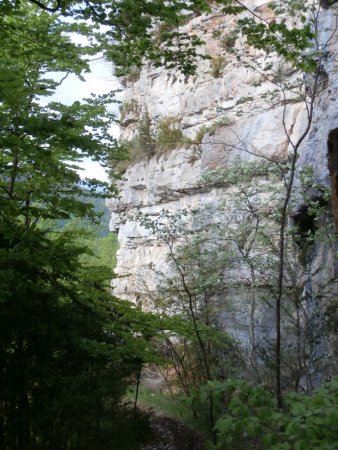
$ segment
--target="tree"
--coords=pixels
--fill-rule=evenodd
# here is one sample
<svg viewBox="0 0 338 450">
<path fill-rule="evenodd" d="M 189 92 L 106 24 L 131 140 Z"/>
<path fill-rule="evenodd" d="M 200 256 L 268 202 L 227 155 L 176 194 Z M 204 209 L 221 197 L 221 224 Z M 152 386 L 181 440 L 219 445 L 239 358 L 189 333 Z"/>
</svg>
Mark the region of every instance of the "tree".
<svg viewBox="0 0 338 450">
<path fill-rule="evenodd" d="M 329 46 L 333 35 L 321 42 L 318 36 L 318 27 L 320 8 L 316 2 L 308 2 L 304 4 L 290 0 L 282 6 L 272 4 L 272 9 L 278 14 L 297 15 L 297 23 L 303 23 L 301 27 L 289 25 L 286 20 L 268 22 L 261 20 L 257 25 L 256 17 L 246 18 L 241 22 L 242 30 L 247 36 L 248 42 L 258 49 L 262 49 L 268 53 L 274 52 L 292 65 L 295 69 L 303 71 L 305 79 L 307 73 L 310 81 L 308 86 L 300 80 L 296 87 L 277 79 L 276 84 L 281 93 L 281 99 L 284 103 L 282 121 L 285 133 L 291 150 L 290 167 L 285 180 L 285 192 L 281 209 L 278 258 L 279 264 L 278 286 L 276 300 L 276 311 L 275 328 L 276 332 L 275 355 L 276 371 L 275 375 L 276 385 L 276 395 L 279 407 L 282 407 L 281 366 L 281 331 L 283 292 L 285 284 L 285 269 L 287 242 L 286 238 L 291 199 L 292 200 L 298 155 L 302 144 L 309 133 L 311 128 L 316 101 L 319 93 L 323 86 L 323 69 Z M 287 109 L 287 102 L 296 91 L 304 105 L 307 117 L 301 134 L 294 140 L 287 129 L 285 120 Z M 307 54 L 303 54 L 307 48 Z"/>
<path fill-rule="evenodd" d="M 160 336 L 160 347 L 169 363 L 173 366 L 179 382 L 180 387 L 187 396 L 194 398 L 201 386 L 212 379 L 225 378 L 236 372 L 241 363 L 240 359 L 239 350 L 235 343 L 219 326 L 214 296 L 219 292 L 222 282 L 219 278 L 224 268 L 224 261 L 227 257 L 219 251 L 215 259 L 215 248 L 219 242 L 216 237 L 208 233 L 198 232 L 194 226 L 204 228 L 195 218 L 190 219 L 188 211 L 184 210 L 171 214 L 167 211 L 163 211 L 156 219 L 146 215 L 139 214 L 138 219 L 142 225 L 155 235 L 158 240 L 166 244 L 168 251 L 167 257 L 170 273 L 165 275 L 157 273 L 158 281 L 157 292 L 151 292 L 148 299 L 144 296 L 148 305 L 160 315 L 171 316 L 177 316 L 183 319 L 183 326 L 178 322 L 175 335 L 168 333 Z M 192 401 L 192 410 L 194 418 L 201 417 L 203 421 L 207 420 L 209 429 L 213 430 L 215 423 L 215 410 L 213 397 L 211 393 L 207 398 L 207 410 L 199 410 Z M 188 223 L 184 218 L 189 217 Z M 187 224 L 193 222 L 192 226 Z"/>
<path fill-rule="evenodd" d="M 104 287 L 106 272 L 102 266 L 99 270 L 79 265 L 79 256 L 84 250 L 69 242 L 69 237 L 62 232 L 52 239 L 44 232 L 36 230 L 25 230 L 25 241 L 17 240 L 14 246 L 12 239 L 2 237 L 1 248 L 1 285 L 2 289 L 0 314 L 3 325 L 1 332 L 1 409 L 1 441 L 3 449 L 44 448 L 66 449 L 79 448 L 132 448 L 138 444 L 124 439 L 121 431 L 125 426 L 127 434 L 129 412 L 120 403 L 127 379 L 138 366 L 138 359 L 142 357 L 142 343 L 140 339 L 133 341 L 130 325 L 131 318 L 124 317 L 125 307 L 117 302 Z"/>
<path fill-rule="evenodd" d="M 94 35 L 106 51 L 106 55 L 113 60 L 120 74 L 124 74 L 133 66 L 141 66 L 144 58 L 150 60 L 157 66 L 163 65 L 168 68 L 177 68 L 186 73 L 192 73 L 196 67 L 194 60 L 198 55 L 197 46 L 202 42 L 195 37 L 191 37 L 179 30 L 179 26 L 185 21 L 187 13 L 192 13 L 196 8 L 209 11 L 210 7 L 206 1 L 195 1 L 190 4 L 177 0 L 167 3 L 162 0 L 157 0 L 153 2 L 133 1 L 129 0 L 119 1 L 97 1 L 99 0 L 80 2 L 76 0 L 63 0 L 49 1 L 27 0 L 21 3 L 14 0 L 6 0 L 1 6 L 2 15 L 11 15 L 13 11 L 18 5 L 35 5 L 39 9 L 47 13 L 70 18 L 74 22 L 88 23 L 89 17 L 94 24 L 105 25 L 105 31 L 96 29 Z M 156 40 L 153 32 L 154 24 L 166 23 L 166 27 L 161 31 Z"/>
<path fill-rule="evenodd" d="M 149 61 L 157 67 L 162 66 L 168 69 L 177 69 L 186 74 L 194 73 L 196 69 L 196 58 L 203 56 L 198 53 L 198 47 L 204 42 L 195 35 L 189 35 L 180 28 L 191 15 L 212 12 L 212 3 L 207 0 L 193 0 L 189 2 L 174 0 L 168 3 L 160 0 L 150 2 L 125 0 L 121 1 L 101 1 L 97 0 L 81 2 L 77 0 L 62 0 L 50 1 L 26 0 L 45 11 L 56 13 L 79 20 L 86 20 L 90 17 L 94 23 L 106 25 L 109 29 L 96 35 L 105 45 L 109 42 L 109 50 L 107 54 L 114 62 L 121 75 L 133 66 L 141 66 L 145 60 Z M 270 51 L 276 51 L 288 60 L 303 64 L 299 58 L 301 51 L 308 47 L 313 35 L 309 24 L 303 22 L 300 26 L 294 25 L 292 29 L 285 23 L 271 23 L 264 20 L 243 2 L 239 0 L 221 0 L 214 2 L 224 14 L 238 14 L 244 11 L 250 13 L 249 19 L 243 21 L 249 28 L 249 37 L 250 43 Z M 302 12 L 302 5 L 296 0 L 288 0 L 282 7 L 277 6 L 279 12 L 286 8 L 291 9 L 298 14 Z M 15 5 L 15 0 L 6 0 L 2 7 L 5 14 Z M 158 29 L 154 34 L 154 27 Z M 304 60 L 305 65 L 309 62 Z"/>
<path fill-rule="evenodd" d="M 111 94 L 68 106 L 47 100 L 69 72 L 81 76 L 88 68 L 88 60 L 97 50 L 94 44 L 83 47 L 72 44 L 70 36 L 74 31 L 87 35 L 93 27 L 60 22 L 57 16 L 25 3 L 10 11 L 10 2 L 5 2 L 0 19 L 3 43 L 0 59 L 0 143 L 1 147 L 0 164 L 0 315 L 2 323 L 0 338 L 1 394 L 0 447 L 9 450 L 37 449 L 136 448 L 143 432 L 138 427 L 140 418 L 145 432 L 147 428 L 142 415 L 123 406 L 122 399 L 128 380 L 138 368 L 141 360 L 147 360 L 151 353 L 149 343 L 134 334 L 143 331 L 147 318 L 111 296 L 107 282 L 110 276 L 110 269 L 83 261 L 86 245 L 77 239 L 78 230 L 61 229 L 45 223 L 73 217 L 95 219 L 94 206 L 86 200 L 93 196 L 102 197 L 111 191 L 110 186 L 97 180 L 81 181 L 76 169 L 78 163 L 86 156 L 104 163 L 114 156 L 114 143 L 109 134 L 109 127 L 114 119 L 105 106 L 113 100 Z M 134 428 L 135 441 L 127 434 Z"/>
</svg>

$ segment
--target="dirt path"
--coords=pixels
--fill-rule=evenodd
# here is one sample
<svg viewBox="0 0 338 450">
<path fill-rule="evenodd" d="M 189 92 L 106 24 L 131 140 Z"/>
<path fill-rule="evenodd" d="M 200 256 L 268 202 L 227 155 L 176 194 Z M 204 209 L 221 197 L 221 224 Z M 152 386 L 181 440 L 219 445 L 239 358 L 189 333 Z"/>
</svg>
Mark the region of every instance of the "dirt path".
<svg viewBox="0 0 338 450">
<path fill-rule="evenodd" d="M 154 416 L 151 419 L 152 438 L 150 443 L 143 447 L 142 450 L 205 450 L 205 448 L 200 437 L 197 433 L 181 422 L 173 418 L 161 416 Z"/>
</svg>

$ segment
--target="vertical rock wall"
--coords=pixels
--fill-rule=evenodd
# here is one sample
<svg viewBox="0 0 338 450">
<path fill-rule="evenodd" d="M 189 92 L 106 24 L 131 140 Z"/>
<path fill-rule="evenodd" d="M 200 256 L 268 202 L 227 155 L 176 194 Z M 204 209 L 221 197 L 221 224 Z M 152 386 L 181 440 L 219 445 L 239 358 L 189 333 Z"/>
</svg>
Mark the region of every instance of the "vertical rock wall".
<svg viewBox="0 0 338 450">
<path fill-rule="evenodd" d="M 292 150 L 290 140 L 295 143 L 307 127 L 308 119 L 307 104 L 291 92 L 287 92 L 284 100 L 276 90 L 275 73 L 281 73 L 292 83 L 299 75 L 284 63 L 266 56 L 263 52 L 248 47 L 241 36 L 233 37 L 234 22 L 216 11 L 211 15 L 192 18 L 186 26 L 187 30 L 202 37 L 206 43 L 203 50 L 212 60 L 201 60 L 195 76 L 185 76 L 150 67 L 143 67 L 139 80 L 127 83 L 124 104 L 128 106 L 125 110 L 121 129 L 122 139 L 132 139 L 137 132 L 138 121 L 146 110 L 154 124 L 169 116 L 178 119 L 184 135 L 191 140 L 190 145 L 185 144 L 158 156 L 141 160 L 129 166 L 119 183 L 120 195 L 108 203 L 112 213 L 110 225 L 112 231 L 118 231 L 119 246 L 114 287 L 115 295 L 128 300 L 148 302 L 149 308 L 163 277 L 171 278 L 171 269 L 167 259 L 168 247 L 136 219 L 138 212 L 156 218 L 163 210 L 172 213 L 182 210 L 202 210 L 209 211 L 234 194 L 229 186 L 215 181 L 206 183 L 202 175 L 217 169 L 230 169 L 237 161 L 286 163 Z M 303 270 L 298 286 L 303 291 L 302 298 L 313 317 L 313 324 L 324 321 L 323 299 L 331 301 L 336 292 L 335 281 L 337 276 L 335 260 L 336 250 L 332 230 L 332 207 L 330 202 L 321 204 L 326 211 L 320 223 L 313 223 L 307 207 L 315 201 L 321 202 L 318 186 L 329 187 L 333 179 L 334 205 L 336 205 L 336 167 L 328 167 L 328 139 L 338 133 L 338 87 L 335 71 L 338 47 L 332 38 L 328 51 L 320 93 L 317 98 L 310 130 L 300 148 L 295 185 L 295 194 L 290 220 L 301 228 L 301 241 L 312 226 L 331 236 L 313 243 L 304 253 Z M 336 18 L 334 9 L 325 9 L 320 12 L 320 39 L 325 41 L 335 28 Z M 239 295 L 232 294 L 238 307 L 224 318 L 224 323 L 242 323 L 249 313 Z M 271 19 L 271 12 L 264 0 L 248 2 L 256 13 Z M 301 195 L 301 172 L 310 167 L 312 172 L 312 183 L 305 195 Z M 272 330 L 273 314 L 261 312 L 258 321 L 265 330 Z M 242 331 L 238 337 L 242 342 L 249 341 L 249 331 Z M 330 143 L 331 161 L 336 158 L 337 145 Z M 203 128 L 207 131 L 201 143 L 197 142 L 198 132 Z M 272 64 L 273 70 L 262 75 L 261 70 L 267 63 Z M 327 359 L 331 357 L 326 342 L 318 345 L 326 346 Z M 213 213 L 209 217 L 209 224 L 213 221 Z M 250 69 L 252 64 L 260 70 Z"/>
</svg>

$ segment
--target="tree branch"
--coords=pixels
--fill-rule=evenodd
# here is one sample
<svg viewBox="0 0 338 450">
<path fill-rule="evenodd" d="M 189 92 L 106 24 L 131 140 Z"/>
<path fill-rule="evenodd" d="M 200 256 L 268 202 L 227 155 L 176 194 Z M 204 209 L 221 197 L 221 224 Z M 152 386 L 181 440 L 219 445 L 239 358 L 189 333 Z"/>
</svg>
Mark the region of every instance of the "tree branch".
<svg viewBox="0 0 338 450">
<path fill-rule="evenodd" d="M 59 10 L 61 6 L 61 0 L 56 0 L 56 6 L 51 8 L 45 5 L 38 0 L 28 0 L 32 3 L 36 5 L 40 8 L 46 11 L 51 12 L 55 12 Z"/>
</svg>

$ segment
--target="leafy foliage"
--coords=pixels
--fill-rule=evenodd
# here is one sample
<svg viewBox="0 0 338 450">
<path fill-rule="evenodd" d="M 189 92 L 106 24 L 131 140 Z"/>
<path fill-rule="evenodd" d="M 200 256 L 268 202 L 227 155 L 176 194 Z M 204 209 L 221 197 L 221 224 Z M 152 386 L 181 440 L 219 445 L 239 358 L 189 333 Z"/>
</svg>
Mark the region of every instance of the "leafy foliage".
<svg viewBox="0 0 338 450">
<path fill-rule="evenodd" d="M 226 410 L 226 414 L 218 420 L 215 427 L 220 438 L 218 448 L 223 449 L 241 448 L 245 449 L 254 442 L 259 443 L 259 448 L 273 450 L 315 449 L 324 450 L 335 449 L 338 437 L 337 425 L 338 415 L 338 379 L 333 380 L 309 394 L 288 394 L 285 398 L 285 406 L 282 411 L 278 409 L 276 401 L 270 393 L 262 387 L 254 387 L 246 382 L 230 381 L 223 384 L 219 383 L 210 383 L 208 388 L 216 391 L 219 398 L 223 400 Z"/>
<path fill-rule="evenodd" d="M 182 131 L 181 126 L 181 120 L 179 117 L 169 116 L 164 118 L 158 123 L 156 133 L 156 140 L 157 154 L 159 155 L 166 152 L 176 148 L 183 144 L 191 142 L 186 138 L 185 138 Z"/>
<path fill-rule="evenodd" d="M 94 179 L 81 183 L 77 170 L 78 163 L 86 156 L 104 163 L 114 156 L 114 145 L 108 131 L 114 118 L 105 108 L 114 99 L 110 94 L 68 106 L 48 100 L 59 84 L 55 78 L 63 79 L 68 72 L 80 76 L 88 69 L 88 58 L 97 50 L 91 45 L 80 47 L 72 43 L 69 35 L 75 31 L 86 35 L 93 27 L 63 23 L 56 16 L 24 3 L 12 11 L 6 8 L 11 2 L 6 2 L 0 18 L 3 46 L 0 56 L 0 103 L 1 117 L 0 143 L 2 150 L 0 157 L 0 316 L 2 324 L 0 335 L 1 394 L 0 447 L 7 450 L 40 449 L 85 449 L 136 448 L 147 429 L 146 418 L 122 405 L 126 381 L 143 361 L 151 358 L 150 346 L 144 339 L 135 337 L 130 324 L 133 318 L 143 324 L 151 317 L 137 319 L 137 311 L 110 296 L 107 280 L 112 276 L 108 268 L 84 258 L 88 241 L 78 239 L 79 229 L 57 228 L 54 222 L 71 218 L 93 220 L 96 216 L 91 198 L 107 196 L 112 190 L 108 184 Z M 134 439 L 125 439 L 122 430 L 130 430 L 134 427 Z"/>
<path fill-rule="evenodd" d="M 125 449 L 126 442 L 121 441 L 119 427 L 126 426 L 128 413 L 124 416 L 123 409 L 119 405 L 124 389 L 122 379 L 130 375 L 138 363 L 141 353 L 140 342 L 127 344 L 131 336 L 119 305 L 104 288 L 106 271 L 98 270 L 80 265 L 78 259 L 84 248 L 70 244 L 67 234 L 61 233 L 51 241 L 45 232 L 35 230 L 25 230 L 25 240 L 16 239 L 14 246 L 11 238 L 2 236 L 1 247 L 1 283 L 2 289 L 0 315 L 2 321 L 0 355 L 1 362 L 2 448 L 9 449 L 36 448 L 60 448 L 64 445 L 68 448 L 113 448 L 117 445 Z"/>
<path fill-rule="evenodd" d="M 220 44 L 223 49 L 229 52 L 233 52 L 233 49 L 237 39 L 238 35 L 236 31 L 234 29 L 233 31 L 221 37 Z"/>
<path fill-rule="evenodd" d="M 150 159 L 155 156 L 158 157 L 176 148 L 192 144 L 191 140 L 183 135 L 180 118 L 172 116 L 165 117 L 156 124 L 153 123 L 148 111 L 145 111 L 140 118 L 135 136 L 129 140 L 120 140 L 120 146 L 124 151 L 127 159 L 118 163 L 114 169 L 116 175 L 126 170 L 129 165 L 138 162 Z"/>
<path fill-rule="evenodd" d="M 146 59 L 156 67 L 162 66 L 168 69 L 177 69 L 186 74 L 195 73 L 197 57 L 205 57 L 198 49 L 203 42 L 197 35 L 188 35 L 181 26 L 195 13 L 212 12 L 209 0 L 193 0 L 189 2 L 174 0 L 169 3 L 159 0 L 150 2 L 125 0 L 121 1 L 96 0 L 81 2 L 77 0 L 49 1 L 27 0 L 24 4 L 34 4 L 44 11 L 55 12 L 66 17 L 71 17 L 79 24 L 77 28 L 86 27 L 86 21 L 91 18 L 92 23 L 106 26 L 104 32 L 96 27 L 95 32 L 96 43 L 104 49 L 107 57 L 113 60 L 119 75 L 135 74 Z M 302 69 L 310 70 L 315 67 L 316 55 L 302 55 L 305 49 L 310 48 L 313 37 L 313 21 L 309 22 L 307 13 L 315 10 L 315 6 L 310 2 L 299 2 L 295 0 L 286 0 L 282 5 L 278 2 L 271 4 L 271 8 L 279 15 L 287 13 L 298 18 L 298 26 L 284 21 L 267 21 L 256 14 L 254 19 L 251 9 L 236 0 L 217 0 L 220 10 L 225 14 L 237 15 L 246 12 L 250 13 L 239 21 L 239 28 L 247 37 L 249 45 L 271 52 L 275 52 Z M 15 0 L 5 0 L 0 7 L 3 16 L 11 14 L 16 4 Z M 225 45 L 228 49 L 233 42 L 232 36 Z"/>
</svg>

